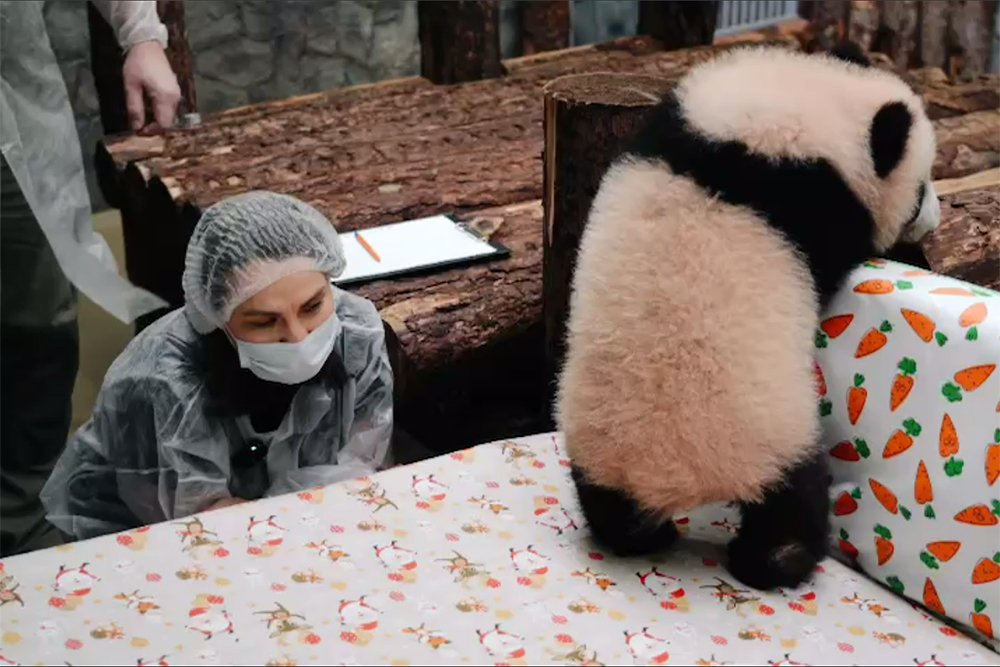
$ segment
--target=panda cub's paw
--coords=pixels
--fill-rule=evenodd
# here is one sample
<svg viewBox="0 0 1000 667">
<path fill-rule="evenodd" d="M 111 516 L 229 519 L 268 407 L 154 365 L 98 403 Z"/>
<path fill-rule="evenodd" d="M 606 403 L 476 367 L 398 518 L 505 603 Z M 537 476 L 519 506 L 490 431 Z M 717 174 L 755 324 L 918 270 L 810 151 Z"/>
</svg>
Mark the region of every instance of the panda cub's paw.
<svg viewBox="0 0 1000 667">
<path fill-rule="evenodd" d="M 777 545 L 757 540 L 740 535 L 728 544 L 728 568 L 731 574 L 743 584 L 758 590 L 772 590 L 776 588 L 795 588 L 809 579 L 822 557 L 822 552 L 818 555 L 801 541 L 788 541 Z"/>
<path fill-rule="evenodd" d="M 589 483 L 578 468 L 572 467 L 572 476 L 576 485 L 581 506 L 595 541 L 619 557 L 639 556 L 663 551 L 674 544 L 679 536 L 677 529 L 672 521 L 661 522 L 654 519 L 622 491 Z"/>
</svg>

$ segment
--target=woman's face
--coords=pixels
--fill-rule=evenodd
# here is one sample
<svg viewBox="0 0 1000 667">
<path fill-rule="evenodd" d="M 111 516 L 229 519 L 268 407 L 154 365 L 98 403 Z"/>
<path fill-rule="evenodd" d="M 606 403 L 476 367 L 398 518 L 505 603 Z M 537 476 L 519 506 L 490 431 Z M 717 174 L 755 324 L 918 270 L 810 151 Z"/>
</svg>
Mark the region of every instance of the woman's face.
<svg viewBox="0 0 1000 667">
<path fill-rule="evenodd" d="M 229 332 L 239 340 L 251 343 L 293 343 L 301 341 L 310 333 L 328 320 L 334 310 L 333 293 L 327 276 L 321 272 L 311 271 L 291 274 L 274 283 L 238 306 L 233 313 L 228 323 Z"/>
</svg>

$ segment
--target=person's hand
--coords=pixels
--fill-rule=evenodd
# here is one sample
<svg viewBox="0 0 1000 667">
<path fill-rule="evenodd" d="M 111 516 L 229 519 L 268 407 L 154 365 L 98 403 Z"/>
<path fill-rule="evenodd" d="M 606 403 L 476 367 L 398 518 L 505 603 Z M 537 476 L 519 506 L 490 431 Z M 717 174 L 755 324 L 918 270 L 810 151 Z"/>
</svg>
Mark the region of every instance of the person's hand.
<svg viewBox="0 0 1000 667">
<path fill-rule="evenodd" d="M 211 511 L 241 504 L 247 501 L 241 498 L 229 497 L 231 498 L 222 498 L 206 508 L 204 511 Z"/>
<path fill-rule="evenodd" d="M 127 108 L 130 124 L 133 130 L 142 134 L 153 134 L 173 125 L 181 94 L 177 79 L 171 68 L 160 43 L 156 41 L 147 41 L 136 44 L 129 49 L 124 63 L 123 74 Z M 154 122 L 146 126 L 146 104 L 144 93 L 151 100 Z"/>
</svg>

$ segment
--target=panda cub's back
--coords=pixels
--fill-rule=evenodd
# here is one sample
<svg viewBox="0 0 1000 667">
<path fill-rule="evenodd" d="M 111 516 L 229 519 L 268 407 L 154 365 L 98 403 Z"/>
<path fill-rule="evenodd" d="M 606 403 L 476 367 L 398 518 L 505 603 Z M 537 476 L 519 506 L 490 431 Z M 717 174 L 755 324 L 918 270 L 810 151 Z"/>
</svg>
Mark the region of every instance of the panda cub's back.
<svg viewBox="0 0 1000 667">
<path fill-rule="evenodd" d="M 643 507 L 666 516 L 710 501 L 758 499 L 762 485 L 779 480 L 784 467 L 806 454 L 816 442 L 818 426 L 811 343 L 818 310 L 809 269 L 782 236 L 751 211 L 712 198 L 689 179 L 673 174 L 665 163 L 625 157 L 605 174 L 580 245 L 568 329 L 568 350 L 557 403 L 557 417 L 573 462 L 594 484 L 625 488 Z"/>
</svg>

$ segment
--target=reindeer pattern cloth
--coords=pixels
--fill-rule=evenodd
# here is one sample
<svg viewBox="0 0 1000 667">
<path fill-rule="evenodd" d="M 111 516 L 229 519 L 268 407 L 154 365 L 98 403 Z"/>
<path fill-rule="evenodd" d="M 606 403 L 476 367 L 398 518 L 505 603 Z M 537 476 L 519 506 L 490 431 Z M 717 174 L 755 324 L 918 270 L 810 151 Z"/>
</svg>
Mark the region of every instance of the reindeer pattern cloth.
<svg viewBox="0 0 1000 667">
<path fill-rule="evenodd" d="M 739 524 L 739 514 L 731 507 L 710 507 L 677 521 L 685 537 L 676 549 L 656 559 L 615 559 L 592 544 L 577 504 L 561 439 L 550 434 L 485 445 L 349 482 L 260 501 L 5 560 L 0 565 L 0 664 L 276 665 L 317 664 L 580 664 L 895 664 L 946 665 L 997 663 L 996 654 L 835 560 L 824 561 L 807 587 L 764 594 L 741 587 L 723 568 L 724 545 Z"/>
</svg>

